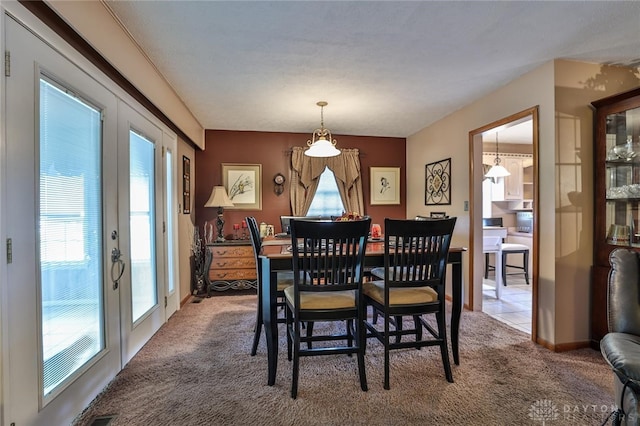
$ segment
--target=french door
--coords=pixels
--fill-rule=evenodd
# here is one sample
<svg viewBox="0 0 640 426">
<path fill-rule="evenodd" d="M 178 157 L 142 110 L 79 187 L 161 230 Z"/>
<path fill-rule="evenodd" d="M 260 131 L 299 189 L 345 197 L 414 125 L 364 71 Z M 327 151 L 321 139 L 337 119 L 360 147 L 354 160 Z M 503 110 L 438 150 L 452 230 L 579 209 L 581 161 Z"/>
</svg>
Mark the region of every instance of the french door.
<svg viewBox="0 0 640 426">
<path fill-rule="evenodd" d="M 120 246 L 119 257 L 121 268 L 113 267 L 122 272 L 119 283 L 121 308 L 122 360 L 125 365 L 160 327 L 165 320 L 164 304 L 165 288 L 160 283 L 164 282 L 165 270 L 158 265 L 163 265 L 165 246 L 163 240 L 163 188 L 157 176 L 162 175 L 163 166 L 162 157 L 162 130 L 147 120 L 124 102 L 120 102 L 118 112 L 118 191 Z"/>
<path fill-rule="evenodd" d="M 18 22 L 7 16 L 5 23 L 5 47 L 11 54 L 11 75 L 5 78 L 5 174 L 7 182 L 1 208 L 6 219 L 3 234 L 8 248 L 6 281 L 2 289 L 2 424 L 33 425 L 68 424 L 122 368 L 177 307 L 176 271 L 166 263 L 174 256 L 174 218 L 166 219 L 174 210 L 175 178 L 164 173 L 174 173 L 176 140 Z"/>
</svg>

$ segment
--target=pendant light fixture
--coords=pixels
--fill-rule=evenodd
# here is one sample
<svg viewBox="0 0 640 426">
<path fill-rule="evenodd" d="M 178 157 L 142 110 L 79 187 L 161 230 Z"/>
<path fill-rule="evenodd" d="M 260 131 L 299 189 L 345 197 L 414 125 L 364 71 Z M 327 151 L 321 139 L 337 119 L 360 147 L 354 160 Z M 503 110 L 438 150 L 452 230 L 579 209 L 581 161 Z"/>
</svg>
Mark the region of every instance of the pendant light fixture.
<svg viewBox="0 0 640 426">
<path fill-rule="evenodd" d="M 321 107 L 321 126 L 313 132 L 312 139 L 307 141 L 308 149 L 303 153 L 306 155 L 312 157 L 331 157 L 339 155 L 341 152 L 336 147 L 336 140 L 332 139 L 331 133 L 328 129 L 324 128 L 323 113 L 323 108 L 329 104 L 324 101 L 320 101 L 316 104 Z"/>
<path fill-rule="evenodd" d="M 485 175 L 485 177 L 490 178 L 494 178 L 510 176 L 510 172 L 504 167 L 500 163 L 501 161 L 499 157 L 498 134 L 496 131 L 496 157 L 494 161 L 494 164 L 491 168 Z"/>
</svg>

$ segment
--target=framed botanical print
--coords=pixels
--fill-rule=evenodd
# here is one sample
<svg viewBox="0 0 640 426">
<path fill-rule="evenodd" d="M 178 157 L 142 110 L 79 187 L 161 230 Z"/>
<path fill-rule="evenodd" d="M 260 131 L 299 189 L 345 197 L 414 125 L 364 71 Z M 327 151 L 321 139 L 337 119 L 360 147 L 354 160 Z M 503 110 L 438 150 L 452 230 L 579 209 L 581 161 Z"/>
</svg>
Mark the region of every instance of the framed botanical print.
<svg viewBox="0 0 640 426">
<path fill-rule="evenodd" d="M 425 168 L 426 175 L 425 178 L 425 205 L 451 205 L 451 157 L 437 162 L 427 164 Z"/>
<path fill-rule="evenodd" d="M 371 205 L 395 205 L 400 204 L 400 167 L 370 167 L 370 185 Z"/>
<path fill-rule="evenodd" d="M 227 207 L 224 209 L 262 210 L 261 171 L 261 164 L 240 164 L 222 163 L 222 177 L 223 185 L 227 191 L 227 193 L 234 205 L 233 207 Z"/>
</svg>

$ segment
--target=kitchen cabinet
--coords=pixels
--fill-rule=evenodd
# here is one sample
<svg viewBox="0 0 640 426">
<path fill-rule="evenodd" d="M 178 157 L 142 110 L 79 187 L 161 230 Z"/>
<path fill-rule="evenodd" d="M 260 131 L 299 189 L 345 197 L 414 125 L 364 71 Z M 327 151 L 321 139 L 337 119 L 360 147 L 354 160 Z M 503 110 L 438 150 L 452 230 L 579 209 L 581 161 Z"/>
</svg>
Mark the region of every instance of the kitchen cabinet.
<svg viewBox="0 0 640 426">
<path fill-rule="evenodd" d="M 503 178 L 498 178 L 492 183 L 491 196 L 491 201 L 520 201 L 525 199 L 525 186 L 529 195 L 528 200 L 533 198 L 533 166 L 531 158 L 513 157 L 506 154 L 500 156 L 501 164 L 509 171 L 510 175 Z M 483 155 L 483 164 L 493 164 L 495 157 L 494 155 Z M 527 180 L 525 185 L 525 171 L 526 171 Z M 525 170 L 525 163 L 527 167 Z"/>
<path fill-rule="evenodd" d="M 523 190 L 523 200 L 533 200 L 534 196 L 534 181 L 533 158 L 528 158 L 523 160 L 522 168 L 523 172 L 522 184 Z"/>
<path fill-rule="evenodd" d="M 523 173 L 522 158 L 513 158 L 507 157 L 502 160 L 504 166 L 511 175 L 504 177 L 504 200 L 519 200 L 523 199 Z"/>
<path fill-rule="evenodd" d="M 632 91 L 606 98 L 592 103 L 595 108 L 594 200 L 595 205 L 594 252 L 594 263 L 592 271 L 591 300 L 591 345 L 597 349 L 600 340 L 607 332 L 607 285 L 609 269 L 609 255 L 615 248 L 622 247 L 640 250 L 640 88 Z"/>
</svg>

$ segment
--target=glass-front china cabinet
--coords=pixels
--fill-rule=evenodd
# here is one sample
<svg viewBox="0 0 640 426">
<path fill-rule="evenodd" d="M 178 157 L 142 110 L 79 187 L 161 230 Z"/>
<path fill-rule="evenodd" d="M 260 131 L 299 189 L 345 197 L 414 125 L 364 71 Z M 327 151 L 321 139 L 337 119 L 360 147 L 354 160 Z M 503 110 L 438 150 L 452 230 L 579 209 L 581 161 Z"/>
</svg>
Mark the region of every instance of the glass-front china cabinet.
<svg viewBox="0 0 640 426">
<path fill-rule="evenodd" d="M 595 196 L 594 264 L 591 294 L 591 336 L 592 346 L 597 347 L 599 341 L 607 332 L 606 309 L 607 280 L 610 267 L 608 258 L 611 251 L 618 247 L 630 247 L 640 250 L 640 88 L 632 91 L 606 98 L 592 103 L 595 108 L 595 151 L 594 180 Z"/>
</svg>

